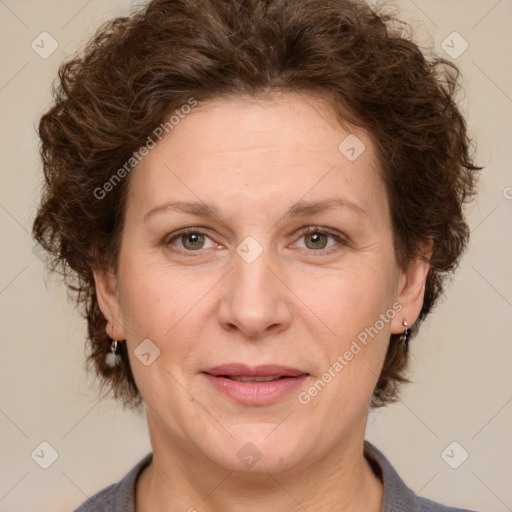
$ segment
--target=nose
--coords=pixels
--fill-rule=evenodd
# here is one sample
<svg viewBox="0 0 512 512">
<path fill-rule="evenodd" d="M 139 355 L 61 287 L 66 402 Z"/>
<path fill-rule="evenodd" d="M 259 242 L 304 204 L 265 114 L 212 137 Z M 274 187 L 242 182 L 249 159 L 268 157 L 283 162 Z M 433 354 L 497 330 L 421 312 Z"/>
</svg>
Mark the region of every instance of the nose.
<svg viewBox="0 0 512 512">
<path fill-rule="evenodd" d="M 256 339 L 281 332 L 290 326 L 292 316 L 290 299 L 292 294 L 280 274 L 277 262 L 270 256 L 270 250 L 265 250 L 255 261 L 249 262 L 240 257 L 238 253 L 234 255 L 234 267 L 226 277 L 218 310 L 218 319 L 221 326 L 228 331 L 234 331 L 238 330 L 247 338 Z"/>
</svg>

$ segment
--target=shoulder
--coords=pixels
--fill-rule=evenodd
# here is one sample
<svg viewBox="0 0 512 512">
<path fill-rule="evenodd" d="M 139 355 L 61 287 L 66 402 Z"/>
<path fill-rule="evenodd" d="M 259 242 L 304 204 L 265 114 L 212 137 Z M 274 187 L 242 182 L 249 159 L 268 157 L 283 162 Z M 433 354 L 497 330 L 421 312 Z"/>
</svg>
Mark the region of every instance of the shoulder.
<svg viewBox="0 0 512 512">
<path fill-rule="evenodd" d="M 420 497 L 413 492 L 403 481 L 384 454 L 366 440 L 364 446 L 364 452 L 366 457 L 372 465 L 375 471 L 379 473 L 384 485 L 384 493 L 383 504 L 381 512 L 475 512 L 470 510 L 450 507 L 426 498 Z"/>
<path fill-rule="evenodd" d="M 443 505 L 439 503 L 426 498 L 418 497 L 417 496 L 417 500 L 420 506 L 421 512 L 476 512 L 466 509 L 456 508 Z"/>
<path fill-rule="evenodd" d="M 114 512 L 115 497 L 118 492 L 119 483 L 111 485 L 89 498 L 78 507 L 74 512 Z"/>
<path fill-rule="evenodd" d="M 151 463 L 152 459 L 152 452 L 137 463 L 120 481 L 105 488 L 91 497 L 79 506 L 74 512 L 134 512 L 134 492 L 136 480 L 143 469 Z"/>
</svg>

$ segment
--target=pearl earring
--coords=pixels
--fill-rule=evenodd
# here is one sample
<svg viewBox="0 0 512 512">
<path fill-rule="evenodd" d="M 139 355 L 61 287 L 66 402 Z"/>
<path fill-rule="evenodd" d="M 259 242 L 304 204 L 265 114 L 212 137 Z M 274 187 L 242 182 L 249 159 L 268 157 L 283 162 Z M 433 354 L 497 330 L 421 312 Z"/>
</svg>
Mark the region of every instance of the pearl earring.
<svg viewBox="0 0 512 512">
<path fill-rule="evenodd" d="M 119 364 L 120 358 L 118 351 L 118 340 L 112 339 L 110 349 L 110 351 L 106 354 L 105 361 L 106 365 L 113 368 Z M 114 326 L 112 326 L 112 338 L 114 337 Z"/>
</svg>

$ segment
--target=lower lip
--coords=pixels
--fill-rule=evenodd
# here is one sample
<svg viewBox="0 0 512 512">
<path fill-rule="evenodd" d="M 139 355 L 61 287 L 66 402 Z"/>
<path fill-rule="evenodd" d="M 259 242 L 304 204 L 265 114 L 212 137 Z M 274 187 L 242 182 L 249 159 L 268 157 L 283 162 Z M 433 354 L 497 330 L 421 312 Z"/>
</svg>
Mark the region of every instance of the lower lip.
<svg viewBox="0 0 512 512">
<path fill-rule="evenodd" d="M 249 382 L 242 382 L 223 377 L 218 377 L 205 373 L 203 373 L 210 383 L 219 391 L 223 393 L 239 403 L 254 405 L 260 405 L 272 403 L 284 397 L 299 387 L 305 380 L 309 376 L 306 374 L 295 377 L 285 377 L 274 381 L 260 382 L 255 381 Z"/>
</svg>

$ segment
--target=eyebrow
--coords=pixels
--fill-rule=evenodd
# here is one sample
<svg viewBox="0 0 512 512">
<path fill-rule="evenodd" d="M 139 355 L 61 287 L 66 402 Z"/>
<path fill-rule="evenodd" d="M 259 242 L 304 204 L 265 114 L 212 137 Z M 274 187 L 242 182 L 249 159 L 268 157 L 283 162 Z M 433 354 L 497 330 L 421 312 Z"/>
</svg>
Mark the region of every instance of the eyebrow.
<svg viewBox="0 0 512 512">
<path fill-rule="evenodd" d="M 359 205 L 346 199 L 338 198 L 332 198 L 318 201 L 300 201 L 291 206 L 282 218 L 295 218 L 320 212 L 343 208 L 349 208 L 360 214 L 367 215 L 367 212 Z M 143 222 L 145 222 L 154 215 L 168 212 L 170 210 L 191 214 L 204 217 L 212 217 L 221 218 L 219 211 L 213 205 L 203 202 L 169 201 L 148 210 L 143 218 Z"/>
</svg>

